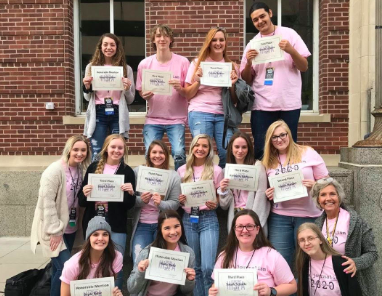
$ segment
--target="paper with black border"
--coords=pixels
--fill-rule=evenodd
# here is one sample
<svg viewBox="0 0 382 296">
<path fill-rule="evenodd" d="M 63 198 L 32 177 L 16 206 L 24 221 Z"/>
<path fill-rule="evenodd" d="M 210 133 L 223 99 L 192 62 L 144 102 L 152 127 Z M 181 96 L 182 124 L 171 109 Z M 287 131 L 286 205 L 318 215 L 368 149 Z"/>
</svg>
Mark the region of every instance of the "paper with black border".
<svg viewBox="0 0 382 296">
<path fill-rule="evenodd" d="M 254 285 L 257 283 L 257 269 L 214 269 L 214 283 L 218 290 L 220 296 L 257 296 L 258 292 L 253 290 Z"/>
<path fill-rule="evenodd" d="M 87 201 L 95 201 L 116 202 L 123 202 L 124 193 L 120 187 L 124 182 L 124 175 L 106 174 L 88 174 L 88 184 L 93 185 L 93 188 L 90 194 L 91 195 L 87 197 Z"/>
<path fill-rule="evenodd" d="M 149 265 L 145 272 L 145 279 L 148 279 L 168 283 L 181 285 L 185 285 L 186 278 L 186 274 L 183 270 L 188 267 L 190 253 L 161 249 L 154 247 L 150 247 L 149 260 Z"/>
<path fill-rule="evenodd" d="M 250 191 L 256 191 L 258 184 L 258 167 L 254 165 L 226 164 L 224 171 L 224 178 L 229 179 L 229 183 L 228 188 L 232 189 L 236 189 Z"/>
<path fill-rule="evenodd" d="M 123 75 L 123 67 L 117 66 L 92 66 L 91 69 L 93 79 L 92 82 L 92 90 L 124 90 L 122 79 Z"/>
<path fill-rule="evenodd" d="M 232 82 L 230 76 L 232 69 L 232 63 L 210 62 L 201 62 L 200 65 L 204 74 L 201 78 L 201 84 L 203 85 L 219 87 L 232 87 Z"/>
<path fill-rule="evenodd" d="M 165 196 L 167 192 L 169 186 L 171 171 L 144 166 L 140 166 L 137 179 L 136 191 L 141 192 L 155 192 L 161 195 Z"/>
<path fill-rule="evenodd" d="M 143 69 L 142 74 L 142 91 L 146 92 L 149 91 L 153 92 L 154 94 L 167 95 L 171 95 L 172 93 L 172 87 L 169 83 L 169 80 L 171 80 L 173 75 L 172 72 L 168 71 L 161 71 L 155 70 Z"/>
<path fill-rule="evenodd" d="M 70 296 L 95 296 L 99 295 L 106 296 L 113 296 L 114 282 L 115 281 L 114 277 L 107 277 L 103 278 L 90 279 L 70 281 Z"/>
<path fill-rule="evenodd" d="M 203 181 L 194 182 L 186 183 L 181 183 L 181 190 L 182 194 L 186 196 L 185 207 L 196 207 L 204 205 L 206 201 L 212 201 L 216 202 L 216 190 L 214 184 L 212 180 L 207 180 Z"/>
<path fill-rule="evenodd" d="M 252 61 L 252 65 L 254 65 L 272 62 L 284 60 L 284 51 L 278 46 L 282 38 L 279 34 L 274 36 L 264 37 L 263 38 L 253 39 L 250 42 L 250 49 L 257 49 L 258 54 Z"/>
</svg>

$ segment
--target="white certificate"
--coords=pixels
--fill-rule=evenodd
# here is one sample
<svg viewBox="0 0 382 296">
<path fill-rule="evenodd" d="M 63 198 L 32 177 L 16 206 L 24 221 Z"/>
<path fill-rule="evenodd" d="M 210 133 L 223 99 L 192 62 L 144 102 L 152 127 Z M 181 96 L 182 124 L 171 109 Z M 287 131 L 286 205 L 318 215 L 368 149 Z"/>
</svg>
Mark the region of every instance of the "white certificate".
<svg viewBox="0 0 382 296">
<path fill-rule="evenodd" d="M 166 195 L 168 188 L 170 180 L 171 171 L 167 170 L 152 168 L 153 167 L 140 166 L 138 174 L 137 181 L 136 191 L 143 192 L 155 192 L 161 195 Z"/>
<path fill-rule="evenodd" d="M 101 278 L 81 280 L 70 281 L 70 295 L 73 296 L 112 296 L 114 287 L 114 277 L 107 277 L 105 278 Z"/>
<path fill-rule="evenodd" d="M 225 174 L 224 178 L 229 179 L 229 188 L 242 190 L 253 191 L 257 191 L 258 179 L 258 167 L 253 165 L 226 164 L 225 171 L 224 169 Z"/>
<path fill-rule="evenodd" d="M 254 285 L 257 283 L 257 269 L 214 269 L 214 282 L 219 291 L 218 295 L 223 296 L 257 296 L 258 292 L 253 290 Z"/>
<path fill-rule="evenodd" d="M 88 174 L 88 184 L 93 185 L 90 196 L 86 199 L 89 201 L 95 201 L 116 202 L 123 202 L 124 193 L 120 187 L 124 182 L 124 175 L 97 174 Z"/>
<path fill-rule="evenodd" d="M 307 188 L 301 183 L 304 178 L 301 170 L 297 170 L 290 172 L 286 173 L 268 177 L 270 185 L 270 187 L 274 187 L 274 197 L 273 199 L 275 203 L 299 198 L 308 196 Z"/>
<path fill-rule="evenodd" d="M 212 180 L 205 180 L 207 181 L 202 181 L 186 183 L 181 183 L 181 190 L 182 194 L 186 196 L 186 200 L 185 205 L 187 207 L 196 207 L 204 205 L 206 201 L 216 201 L 216 190 L 214 184 Z"/>
<path fill-rule="evenodd" d="M 185 285 L 186 275 L 184 269 L 188 267 L 189 258 L 190 254 L 189 253 L 174 251 L 151 247 L 149 255 L 149 264 L 146 270 L 145 275 L 145 279 L 148 279 L 163 282 L 181 285 Z"/>
<path fill-rule="evenodd" d="M 166 71 L 160 71 L 145 69 L 143 69 L 142 74 L 142 91 L 150 91 L 154 93 L 155 94 L 167 95 L 171 95 L 172 93 L 172 87 L 169 83 L 169 80 L 173 79 L 172 78 L 172 72 Z"/>
<path fill-rule="evenodd" d="M 232 69 L 232 63 L 208 62 L 201 62 L 200 64 L 203 72 L 203 76 L 201 78 L 201 84 L 204 85 L 220 87 L 232 87 L 232 82 L 230 76 Z"/>
<path fill-rule="evenodd" d="M 282 38 L 279 34 L 274 36 L 267 37 L 256 39 L 252 39 L 250 42 L 250 49 L 257 49 L 258 55 L 252 61 L 252 65 L 260 64 L 265 63 L 276 61 L 284 60 L 284 51 L 278 46 Z"/>
<path fill-rule="evenodd" d="M 122 79 L 123 75 L 123 67 L 115 66 L 92 66 L 91 68 L 93 80 L 92 81 L 92 90 L 124 90 Z"/>
</svg>

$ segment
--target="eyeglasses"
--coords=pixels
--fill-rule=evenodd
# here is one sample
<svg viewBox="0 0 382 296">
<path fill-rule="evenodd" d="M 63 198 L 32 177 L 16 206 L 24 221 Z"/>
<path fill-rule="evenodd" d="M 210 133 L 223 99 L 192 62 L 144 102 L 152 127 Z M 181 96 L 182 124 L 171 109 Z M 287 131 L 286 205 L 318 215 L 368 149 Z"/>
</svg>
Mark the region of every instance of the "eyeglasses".
<svg viewBox="0 0 382 296">
<path fill-rule="evenodd" d="M 276 136 L 272 136 L 271 138 L 272 142 L 276 142 L 278 139 L 279 137 L 281 140 L 285 139 L 288 134 L 289 133 L 281 133 L 280 135 Z"/>
<path fill-rule="evenodd" d="M 244 228 L 248 231 L 253 231 L 257 226 L 258 225 L 253 225 L 249 224 L 251 225 L 237 225 L 235 226 L 235 230 L 239 231 L 243 231 L 244 229 Z"/>
<path fill-rule="evenodd" d="M 304 244 L 306 242 L 310 243 L 315 239 L 319 237 L 313 237 L 311 236 L 307 238 L 306 239 L 302 238 L 298 240 L 299 245 L 300 244 Z"/>
<path fill-rule="evenodd" d="M 226 28 L 217 26 L 215 27 L 211 27 L 211 29 L 218 29 L 216 30 L 221 31 L 226 32 Z"/>
<path fill-rule="evenodd" d="M 331 177 L 326 178 L 320 179 L 316 181 L 318 184 L 324 184 L 333 182 L 334 179 Z"/>
</svg>

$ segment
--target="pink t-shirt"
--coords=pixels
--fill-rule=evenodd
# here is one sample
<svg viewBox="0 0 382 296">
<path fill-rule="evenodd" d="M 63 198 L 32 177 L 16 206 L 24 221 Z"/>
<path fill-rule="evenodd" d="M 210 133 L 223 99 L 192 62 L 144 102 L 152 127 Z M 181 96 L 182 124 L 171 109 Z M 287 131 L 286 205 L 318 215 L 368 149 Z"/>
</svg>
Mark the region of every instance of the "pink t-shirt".
<svg viewBox="0 0 382 296">
<path fill-rule="evenodd" d="M 156 281 L 151 281 L 149 286 L 147 290 L 147 296 L 170 296 L 175 295 L 177 291 L 178 285 Z M 176 251 L 180 251 L 179 245 L 177 245 L 177 247 L 173 250 Z"/>
<path fill-rule="evenodd" d="M 77 195 L 82 186 L 82 177 L 78 167 L 70 167 L 65 164 L 66 184 L 66 193 L 68 206 L 69 214 L 71 213 L 71 209 L 74 208 L 76 212 L 75 225 L 76 226 L 72 227 L 69 222 L 64 232 L 64 233 L 69 234 L 76 232 L 78 228 L 78 219 L 79 211 L 78 200 Z"/>
<path fill-rule="evenodd" d="M 118 90 L 106 91 L 102 90 L 104 91 L 95 91 L 95 102 L 97 105 L 100 104 L 105 104 L 104 98 L 110 98 L 110 96 L 113 100 L 113 104 L 115 105 L 119 105 L 120 98 L 122 93 L 122 91 Z M 111 65 L 103 65 L 106 66 L 113 66 Z"/>
<path fill-rule="evenodd" d="M 154 204 L 153 200 L 150 200 L 149 203 L 144 205 L 141 210 L 139 221 L 140 223 L 151 224 L 158 223 L 159 211 L 158 207 Z"/>
<path fill-rule="evenodd" d="M 345 255 L 345 247 L 347 238 L 349 231 L 350 216 L 349 212 L 341 208 L 339 214 L 338 221 L 335 229 L 334 238 L 332 238 L 333 244 L 333 248 L 338 252 L 343 255 Z M 328 219 L 328 223 L 330 236 L 332 234 L 336 220 L 336 218 L 332 219 Z M 325 221 L 322 228 L 322 232 L 325 238 L 327 238 L 326 225 L 326 221 Z"/>
<path fill-rule="evenodd" d="M 246 206 L 247 201 L 248 197 L 248 192 L 247 190 L 243 190 L 233 189 L 234 203 L 234 207 L 237 208 L 245 208 Z"/>
<path fill-rule="evenodd" d="M 317 180 L 325 177 L 329 174 L 322 157 L 313 149 L 308 146 L 303 154 L 301 163 L 285 165 L 284 164 L 287 155 L 280 155 L 280 159 L 281 164 L 275 169 L 271 169 L 267 170 L 267 177 L 277 175 L 295 170 L 302 170 L 304 179 Z M 315 203 L 311 197 L 308 190 L 308 196 L 296 199 L 273 204 L 272 212 L 281 215 L 296 217 L 318 217 L 321 215 L 322 211 L 318 209 Z"/>
<path fill-rule="evenodd" d="M 252 110 L 274 111 L 281 110 L 285 111 L 299 109 L 301 108 L 301 88 L 302 84 L 300 71 L 296 67 L 291 56 L 288 53 L 284 52 L 284 61 L 279 61 L 259 64 L 252 67 L 252 78 L 253 76 L 252 88 L 255 93 L 255 99 Z M 275 35 L 281 35 L 283 40 L 288 40 L 291 45 L 296 49 L 298 53 L 304 57 L 309 57 L 311 54 L 301 37 L 292 29 L 286 27 L 276 26 Z M 264 85 L 266 69 L 271 67 L 274 68 L 274 76 L 273 85 Z M 240 74 L 243 71 L 247 62 L 246 55 L 247 51 L 251 48 L 249 42 L 244 51 L 240 69 Z M 260 33 L 253 38 L 258 39 L 262 38 Z M 269 35 L 263 35 L 263 37 L 273 35 L 273 33 Z"/>
<path fill-rule="evenodd" d="M 172 87 L 172 95 L 163 95 L 155 94 L 151 99 L 147 101 L 148 105 L 148 112 L 146 118 L 145 124 L 160 124 L 164 125 L 177 124 L 187 124 L 187 110 L 188 104 L 187 99 L 183 97 Z M 147 69 L 163 71 L 170 71 L 173 75 L 173 79 L 179 80 L 183 88 L 185 85 L 185 81 L 189 64 L 188 58 L 172 53 L 172 57 L 170 61 L 164 64 L 159 63 L 156 58 L 156 54 L 146 58 L 139 63 L 136 84 L 136 89 L 140 91 L 142 90 L 142 70 Z"/>
<path fill-rule="evenodd" d="M 61 281 L 67 283 L 65 284 L 70 284 L 71 281 L 77 280 L 80 270 L 79 261 L 82 251 L 80 251 L 74 255 L 67 261 L 65 262 L 61 277 L 60 278 Z M 115 273 L 116 274 L 120 271 L 122 270 L 123 262 L 123 258 L 122 254 L 118 251 L 116 251 L 116 256 L 115 258 L 112 266 Z M 89 275 L 88 274 L 87 279 L 91 279 L 95 278 L 95 273 L 99 264 L 99 263 L 95 264 L 91 264 L 91 267 Z"/>
<path fill-rule="evenodd" d="M 309 273 L 309 295 L 324 296 L 341 296 L 341 292 L 333 267 L 332 256 L 328 256 L 325 260 L 311 260 L 311 265 Z M 319 279 L 319 285 L 316 284 Z M 325 261 L 325 264 L 323 268 L 324 262 Z M 320 273 L 322 269 L 322 274 Z"/>
<path fill-rule="evenodd" d="M 285 260 L 280 253 L 273 249 L 268 247 L 263 247 L 253 252 L 242 252 L 238 247 L 237 255 L 237 259 L 236 263 L 234 262 L 234 268 L 242 269 L 246 269 L 248 265 L 248 269 L 257 269 L 258 281 L 260 283 L 266 283 L 270 287 L 274 287 L 283 284 L 290 283 L 294 278 L 293 274 L 288 264 Z M 214 269 L 219 269 L 221 268 L 224 257 L 221 252 L 215 264 Z M 212 273 L 212 279 L 214 279 L 214 273 Z M 236 255 L 234 255 L 234 261 L 235 259 Z"/>
<path fill-rule="evenodd" d="M 115 174 L 118 169 L 119 165 L 113 165 L 105 164 L 104 167 L 103 174 L 111 174 L 111 175 Z M 97 211 L 98 206 L 103 205 L 107 214 L 108 210 L 108 202 L 98 201 L 100 202 L 95 202 L 95 208 Z"/>
<path fill-rule="evenodd" d="M 195 96 L 189 101 L 188 112 L 195 111 L 216 114 L 224 114 L 222 100 L 221 95 L 222 91 L 222 87 L 217 87 L 202 85 L 200 85 L 198 90 Z M 190 65 L 187 75 L 186 80 L 187 83 L 191 84 L 195 81 L 192 80 L 197 60 L 195 59 Z M 209 57 L 204 61 L 209 62 L 225 62 L 224 59 L 218 61 L 214 61 Z"/>
<path fill-rule="evenodd" d="M 214 164 L 214 171 L 213 182 L 214 184 L 216 189 L 219 188 L 220 182 L 224 177 L 224 173 L 222 169 L 218 166 Z M 204 169 L 204 165 L 200 166 L 193 166 L 194 176 L 194 182 L 196 182 L 200 180 L 202 173 Z M 177 171 L 177 172 L 182 179 L 183 179 L 184 176 L 186 171 L 186 165 L 182 165 L 184 166 L 179 167 Z M 209 208 L 205 205 L 200 207 L 199 206 L 199 210 L 209 210 Z M 184 207 L 183 208 L 186 212 L 190 214 L 191 212 L 191 208 L 182 206 Z"/>
</svg>

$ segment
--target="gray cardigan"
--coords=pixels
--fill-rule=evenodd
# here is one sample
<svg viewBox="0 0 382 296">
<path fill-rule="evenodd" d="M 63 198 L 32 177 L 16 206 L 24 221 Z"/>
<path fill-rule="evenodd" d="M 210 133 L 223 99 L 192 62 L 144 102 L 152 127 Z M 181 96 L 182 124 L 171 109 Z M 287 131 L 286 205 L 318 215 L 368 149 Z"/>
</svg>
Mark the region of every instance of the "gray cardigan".
<svg viewBox="0 0 382 296">
<path fill-rule="evenodd" d="M 371 227 L 353 210 L 341 203 L 341 207 L 350 213 L 349 231 L 345 246 L 345 255 L 353 259 L 356 265 L 357 270 L 356 275 L 362 291 L 362 296 L 373 296 L 378 295 L 376 275 L 372 265 L 377 261 L 378 257 L 377 248 L 374 241 L 374 236 Z M 322 215 L 315 221 L 321 230 L 326 219 L 325 210 Z"/>
<path fill-rule="evenodd" d="M 131 104 L 134 100 L 135 94 L 135 88 L 133 72 L 130 66 L 127 66 L 127 78 L 131 81 L 131 85 L 130 90 L 122 91 L 119 103 L 119 133 L 121 134 L 126 138 L 128 138 L 128 133 L 130 128 L 129 121 L 129 111 L 127 105 Z M 95 95 L 95 91 L 87 93 L 83 93 L 86 100 L 89 101 L 88 107 L 86 113 L 86 118 L 84 128 L 84 135 L 89 138 L 91 138 L 94 132 L 96 124 L 96 110 Z M 85 74 L 89 73 L 89 69 L 91 64 L 88 64 L 85 70 Z"/>
<path fill-rule="evenodd" d="M 135 261 L 134 267 L 127 281 L 127 288 L 131 296 L 144 296 L 147 294 L 147 290 L 150 284 L 151 280 L 145 279 L 145 272 L 140 272 L 138 269 L 138 263 L 143 260 L 148 259 L 149 255 L 149 252 L 151 245 L 149 245 L 142 250 L 137 258 L 136 263 Z M 191 281 L 186 278 L 185 285 L 179 285 L 178 288 L 182 294 L 182 295 L 186 295 L 191 296 L 195 285 L 195 280 Z M 190 254 L 188 266 L 190 268 L 194 268 L 195 255 L 193 251 L 190 247 L 179 242 L 179 247 L 181 252 L 185 252 Z M 167 296 L 166 294 L 162 296 Z"/>
<path fill-rule="evenodd" d="M 171 174 L 170 176 L 169 187 L 166 195 L 158 207 L 159 211 L 170 210 L 177 210 L 179 206 L 179 202 L 178 198 L 181 193 L 181 186 L 180 188 L 181 179 L 179 175 L 174 171 L 170 170 Z M 136 192 L 136 200 L 135 207 L 133 215 L 133 227 L 130 244 L 130 256 L 133 249 L 132 243 L 134 236 L 139 220 L 142 208 L 142 207 L 146 205 L 142 200 L 140 196 L 140 192 Z M 137 179 L 139 170 L 139 166 L 133 169 L 135 176 L 137 185 Z"/>
<path fill-rule="evenodd" d="M 250 209 L 254 211 L 259 217 L 261 225 L 266 236 L 267 234 L 267 221 L 271 208 L 271 204 L 268 200 L 265 194 L 265 190 L 267 189 L 267 176 L 264 167 L 260 161 L 256 161 L 255 165 L 259 168 L 258 172 L 259 172 L 257 181 L 258 187 L 256 192 L 248 192 L 248 197 L 246 205 L 246 209 Z M 228 232 L 230 231 L 231 225 L 234 215 L 234 198 L 232 190 L 228 190 L 228 192 L 225 196 L 221 195 L 220 196 L 219 202 L 222 209 L 227 210 L 228 208 L 228 217 L 227 222 Z"/>
</svg>

